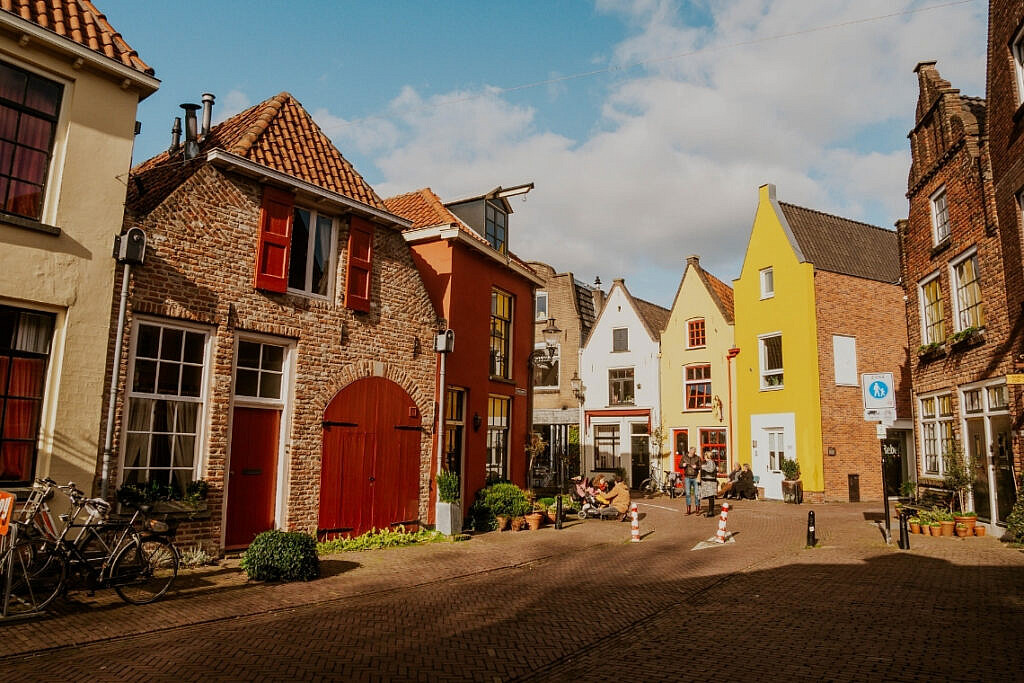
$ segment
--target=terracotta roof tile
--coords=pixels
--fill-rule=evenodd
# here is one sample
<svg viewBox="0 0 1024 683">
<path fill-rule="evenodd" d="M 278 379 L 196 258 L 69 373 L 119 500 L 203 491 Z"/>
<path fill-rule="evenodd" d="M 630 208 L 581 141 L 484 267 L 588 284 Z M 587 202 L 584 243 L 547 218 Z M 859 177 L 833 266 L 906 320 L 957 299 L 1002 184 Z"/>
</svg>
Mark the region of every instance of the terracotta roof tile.
<svg viewBox="0 0 1024 683">
<path fill-rule="evenodd" d="M 895 284 L 900 278 L 900 267 L 897 237 L 895 231 L 790 204 L 778 202 L 804 257 L 817 269 Z"/>
<path fill-rule="evenodd" d="M 727 322 L 734 323 L 734 295 L 733 288 L 701 268 L 701 271 L 705 277 L 706 281 L 714 296 L 718 299 L 721 304 L 722 310 Z"/>
<path fill-rule="evenodd" d="M 634 297 L 632 297 L 636 305 L 637 310 L 657 339 L 657 336 L 666 329 L 671 313 L 671 311 L 651 302 Z"/>
<path fill-rule="evenodd" d="M 0 0 L 0 9 L 37 25 L 137 71 L 152 76 L 154 69 L 142 61 L 138 54 L 109 23 L 106 18 L 90 0 Z"/>
<path fill-rule="evenodd" d="M 283 92 L 214 126 L 200 144 L 200 156 L 189 162 L 184 162 L 180 151 L 173 155 L 164 152 L 138 165 L 132 172 L 133 182 L 129 183 L 128 206 L 135 211 L 146 212 L 160 203 L 167 194 L 187 179 L 203 161 L 205 153 L 214 149 L 220 149 L 325 189 L 345 196 L 377 209 L 386 210 L 383 202 L 373 189 L 341 154 L 297 100 L 287 92 Z"/>
</svg>

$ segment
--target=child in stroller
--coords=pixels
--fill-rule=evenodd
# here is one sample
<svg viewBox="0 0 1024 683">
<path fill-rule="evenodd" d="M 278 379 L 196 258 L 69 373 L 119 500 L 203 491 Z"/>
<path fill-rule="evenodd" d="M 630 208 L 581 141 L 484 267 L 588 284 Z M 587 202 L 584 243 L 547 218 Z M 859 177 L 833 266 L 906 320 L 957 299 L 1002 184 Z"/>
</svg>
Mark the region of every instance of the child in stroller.
<svg viewBox="0 0 1024 683">
<path fill-rule="evenodd" d="M 598 501 L 596 496 L 599 491 L 588 479 L 582 476 L 577 476 L 572 479 L 574 485 L 571 491 L 572 496 L 579 506 L 578 518 L 584 520 L 588 518 L 613 519 L 617 517 L 619 513 L 614 507 Z"/>
</svg>

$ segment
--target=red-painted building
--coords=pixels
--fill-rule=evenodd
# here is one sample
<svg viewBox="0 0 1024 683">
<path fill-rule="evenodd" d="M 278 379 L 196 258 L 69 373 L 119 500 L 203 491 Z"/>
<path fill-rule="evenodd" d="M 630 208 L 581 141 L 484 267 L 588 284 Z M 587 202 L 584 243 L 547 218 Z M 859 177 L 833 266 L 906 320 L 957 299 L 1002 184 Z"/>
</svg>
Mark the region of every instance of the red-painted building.
<svg viewBox="0 0 1024 683">
<path fill-rule="evenodd" d="M 533 293 L 543 283 L 530 267 L 508 251 L 509 218 L 513 212 L 507 198 L 530 191 L 532 184 L 508 188 L 498 188 L 486 194 L 444 204 L 429 188 L 384 200 L 388 210 L 413 222 L 403 233 L 434 305 L 455 335 L 454 351 L 447 354 L 444 381 L 438 376 L 438 393 L 444 395 L 444 467 L 461 475 L 463 500 L 468 504 L 490 476 L 508 479 L 521 486 L 526 485 L 527 449 L 530 437 L 531 355 L 534 349 Z"/>
</svg>

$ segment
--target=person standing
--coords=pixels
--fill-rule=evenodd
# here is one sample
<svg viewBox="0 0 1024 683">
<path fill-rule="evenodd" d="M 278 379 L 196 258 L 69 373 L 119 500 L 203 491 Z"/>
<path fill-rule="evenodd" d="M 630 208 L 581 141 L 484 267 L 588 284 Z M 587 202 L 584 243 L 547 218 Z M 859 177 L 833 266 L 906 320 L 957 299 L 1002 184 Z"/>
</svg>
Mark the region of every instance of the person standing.
<svg viewBox="0 0 1024 683">
<path fill-rule="evenodd" d="M 698 496 L 698 480 L 701 461 L 696 451 L 696 447 L 691 447 L 688 453 L 680 458 L 680 466 L 684 473 L 684 491 L 686 499 L 687 509 L 686 514 L 699 513 L 700 505 L 700 500 Z M 693 505 L 691 509 L 691 501 Z"/>
<path fill-rule="evenodd" d="M 700 468 L 700 495 L 701 499 L 708 498 L 708 506 L 707 517 L 714 517 L 715 511 L 715 499 L 718 487 L 717 474 L 717 465 L 711 455 L 710 450 L 705 450 Z"/>
</svg>

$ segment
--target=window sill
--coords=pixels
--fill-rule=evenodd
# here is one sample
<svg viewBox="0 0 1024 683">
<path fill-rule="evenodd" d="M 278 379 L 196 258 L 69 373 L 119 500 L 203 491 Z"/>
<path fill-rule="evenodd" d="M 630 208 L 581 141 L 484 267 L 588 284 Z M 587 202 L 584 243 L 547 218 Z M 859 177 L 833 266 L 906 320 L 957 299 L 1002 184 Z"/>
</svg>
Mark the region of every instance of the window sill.
<svg viewBox="0 0 1024 683">
<path fill-rule="evenodd" d="M 534 391 L 540 393 L 556 393 L 560 391 L 560 388 L 556 386 L 550 386 L 542 387 L 534 386 Z"/>
<path fill-rule="evenodd" d="M 776 391 L 784 389 L 784 385 L 775 385 L 771 386 L 761 386 L 759 391 Z"/>
<path fill-rule="evenodd" d="M 687 346 L 686 345 L 685 350 L 692 350 L 707 349 L 706 345 L 701 345 L 699 346 Z"/>
<path fill-rule="evenodd" d="M 951 236 L 947 236 L 947 237 L 937 244 L 933 246 L 930 253 L 930 257 L 933 259 L 939 255 L 944 252 L 951 246 L 952 242 Z"/>
<path fill-rule="evenodd" d="M 774 292 L 772 293 L 767 295 L 763 294 L 760 296 L 760 300 L 765 301 L 763 300 L 773 299 L 774 297 Z"/>
<path fill-rule="evenodd" d="M 682 412 L 685 414 L 708 413 L 713 412 L 713 408 L 707 407 L 709 408 L 704 408 L 684 409 Z"/>
<path fill-rule="evenodd" d="M 55 236 L 61 236 L 62 230 L 58 227 L 48 225 L 38 221 L 10 214 L 0 213 L 0 223 L 5 223 L 12 226 Z"/>
<path fill-rule="evenodd" d="M 505 378 L 491 375 L 489 378 L 491 381 L 496 382 L 502 383 L 504 384 L 515 385 L 515 380 L 509 378 Z"/>
<path fill-rule="evenodd" d="M 615 404 L 611 403 L 606 405 L 606 408 L 631 408 L 636 407 L 636 403 L 619 403 Z"/>
</svg>

